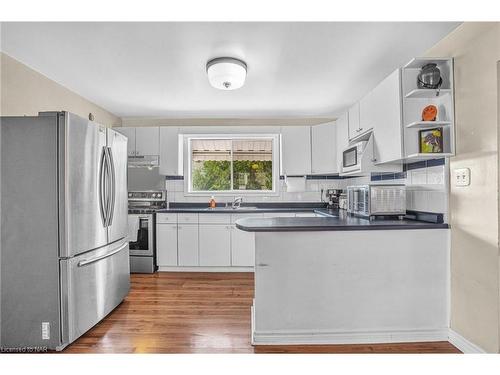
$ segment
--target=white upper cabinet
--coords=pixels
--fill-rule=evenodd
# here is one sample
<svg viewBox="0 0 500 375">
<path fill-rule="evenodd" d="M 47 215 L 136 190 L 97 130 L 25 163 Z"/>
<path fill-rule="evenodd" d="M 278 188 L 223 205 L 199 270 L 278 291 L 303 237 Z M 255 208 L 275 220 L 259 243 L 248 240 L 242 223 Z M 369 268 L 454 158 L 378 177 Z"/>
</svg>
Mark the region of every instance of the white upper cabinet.
<svg viewBox="0 0 500 375">
<path fill-rule="evenodd" d="M 358 102 L 348 109 L 348 128 L 349 140 L 350 140 L 362 133 L 360 125 L 360 106 L 359 102 Z"/>
<path fill-rule="evenodd" d="M 120 133 L 124 135 L 128 138 L 127 148 L 128 152 L 128 156 L 135 156 L 136 140 L 136 135 L 135 128 L 131 127 L 117 127 L 113 129 Z"/>
<path fill-rule="evenodd" d="M 281 128 L 282 144 L 282 175 L 306 175 L 311 174 L 311 130 L 310 126 L 290 126 Z"/>
<path fill-rule="evenodd" d="M 178 165 L 179 161 L 179 129 L 175 127 L 165 126 L 160 127 L 160 149 L 159 153 L 160 157 L 159 173 L 163 175 L 179 175 L 179 169 Z"/>
<path fill-rule="evenodd" d="M 159 127 L 117 127 L 115 130 L 128 137 L 128 156 L 159 155 Z"/>
<path fill-rule="evenodd" d="M 391 74 L 374 89 L 370 95 L 370 106 L 367 112 L 367 118 L 366 123 L 372 125 L 374 134 L 375 149 L 374 158 L 376 159 L 375 163 L 384 163 L 396 161 L 403 158 L 402 126 L 401 123 L 402 116 L 401 77 L 399 68 Z M 363 122 L 363 106 L 361 106 L 361 119 Z"/>
<path fill-rule="evenodd" d="M 317 125 L 311 127 L 312 160 L 312 174 L 323 174 L 336 173 L 338 172 L 337 163 L 337 156 L 336 149 L 337 147 L 335 122 L 326 123 Z"/>
<path fill-rule="evenodd" d="M 348 113 L 346 112 L 339 117 L 336 121 L 336 147 L 337 159 L 338 171 L 342 171 L 342 165 L 343 153 L 344 149 L 348 146 L 349 140 L 348 117 Z"/>
<path fill-rule="evenodd" d="M 136 127 L 136 156 L 153 155 L 159 155 L 159 127 Z"/>
</svg>

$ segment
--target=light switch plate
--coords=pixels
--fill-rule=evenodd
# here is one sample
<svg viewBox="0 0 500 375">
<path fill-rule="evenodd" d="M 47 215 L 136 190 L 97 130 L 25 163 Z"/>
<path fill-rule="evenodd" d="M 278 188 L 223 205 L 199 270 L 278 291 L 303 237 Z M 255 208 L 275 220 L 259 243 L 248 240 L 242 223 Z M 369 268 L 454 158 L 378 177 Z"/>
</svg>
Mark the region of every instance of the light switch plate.
<svg viewBox="0 0 500 375">
<path fill-rule="evenodd" d="M 465 186 L 469 186 L 470 184 L 470 169 L 468 168 L 460 168 L 458 169 L 454 169 L 454 176 L 455 186 L 460 186 L 458 187 Z"/>
</svg>

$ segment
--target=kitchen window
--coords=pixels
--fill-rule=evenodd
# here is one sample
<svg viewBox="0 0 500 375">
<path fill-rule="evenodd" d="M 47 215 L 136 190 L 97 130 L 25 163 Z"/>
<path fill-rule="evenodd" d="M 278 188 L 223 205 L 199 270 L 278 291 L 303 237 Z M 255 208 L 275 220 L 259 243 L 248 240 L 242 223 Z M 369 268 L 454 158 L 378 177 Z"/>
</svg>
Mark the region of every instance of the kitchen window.
<svg viewBox="0 0 500 375">
<path fill-rule="evenodd" d="M 278 144 L 278 135 L 234 136 L 212 136 L 185 136 L 186 141 L 187 159 L 187 192 L 197 194 L 222 192 L 223 193 L 276 193 L 279 179 Z"/>
</svg>

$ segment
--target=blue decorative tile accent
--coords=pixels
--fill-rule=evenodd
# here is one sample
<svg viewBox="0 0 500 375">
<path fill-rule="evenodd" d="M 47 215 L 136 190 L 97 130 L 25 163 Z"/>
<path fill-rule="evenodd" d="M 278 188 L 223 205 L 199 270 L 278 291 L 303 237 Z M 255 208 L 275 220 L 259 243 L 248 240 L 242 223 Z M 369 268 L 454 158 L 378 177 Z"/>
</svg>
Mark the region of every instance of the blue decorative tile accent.
<svg viewBox="0 0 500 375">
<path fill-rule="evenodd" d="M 394 176 L 395 179 L 405 179 L 407 178 L 407 174 L 405 170 L 404 172 L 395 173 Z"/>
<path fill-rule="evenodd" d="M 407 164 L 407 170 L 411 170 L 416 169 L 426 168 L 427 164 L 426 161 L 420 161 L 416 162 Z"/>
<path fill-rule="evenodd" d="M 445 165 L 445 158 L 441 158 L 439 159 L 435 159 L 427 160 L 427 167 L 431 167 L 436 166 Z"/>
<path fill-rule="evenodd" d="M 183 180 L 184 178 L 184 176 L 165 176 L 165 179 L 168 180 Z"/>
<path fill-rule="evenodd" d="M 287 177 L 304 177 L 308 180 L 326 180 L 324 179 L 338 180 L 346 178 L 338 175 L 304 175 L 306 176 L 300 175 L 290 175 Z M 280 176 L 280 179 L 283 180 L 284 178 L 284 176 Z"/>
<path fill-rule="evenodd" d="M 395 178 L 395 173 L 383 173 L 385 174 L 381 174 L 381 180 L 394 180 Z"/>
<path fill-rule="evenodd" d="M 371 181 L 381 181 L 382 179 L 380 174 L 372 174 L 371 177 Z"/>
</svg>

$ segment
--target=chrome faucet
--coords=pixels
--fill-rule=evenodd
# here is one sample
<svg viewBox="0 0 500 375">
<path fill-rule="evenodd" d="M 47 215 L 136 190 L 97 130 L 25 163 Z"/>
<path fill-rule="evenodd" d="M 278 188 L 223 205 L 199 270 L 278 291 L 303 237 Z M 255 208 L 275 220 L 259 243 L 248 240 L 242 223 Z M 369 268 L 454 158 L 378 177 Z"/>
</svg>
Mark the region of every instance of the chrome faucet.
<svg viewBox="0 0 500 375">
<path fill-rule="evenodd" d="M 236 209 L 240 208 L 241 202 L 242 204 L 243 198 L 241 197 L 235 197 L 232 203 L 232 209 Z"/>
</svg>

